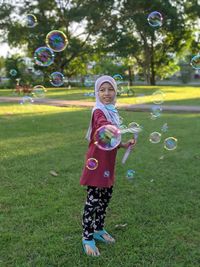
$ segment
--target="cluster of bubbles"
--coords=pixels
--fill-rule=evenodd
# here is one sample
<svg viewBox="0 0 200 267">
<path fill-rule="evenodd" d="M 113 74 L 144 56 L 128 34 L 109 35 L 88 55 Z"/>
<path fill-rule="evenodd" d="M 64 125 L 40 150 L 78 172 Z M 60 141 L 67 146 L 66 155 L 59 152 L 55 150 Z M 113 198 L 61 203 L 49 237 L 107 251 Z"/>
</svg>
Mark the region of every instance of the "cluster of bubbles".
<svg viewBox="0 0 200 267">
<path fill-rule="evenodd" d="M 68 44 L 68 40 L 65 34 L 61 31 L 57 30 L 53 30 L 48 33 L 45 40 L 46 46 L 42 46 L 37 48 L 34 52 L 34 58 L 35 64 L 36 64 L 41 67 L 47 67 L 53 64 L 54 62 L 55 56 L 54 52 L 60 52 L 64 50 L 67 46 Z M 50 81 L 52 85 L 58 87 L 58 86 L 62 86 L 64 82 L 64 75 L 61 73 L 56 71 L 50 75 Z M 28 28 L 32 28 L 36 26 L 37 24 L 37 18 L 32 14 L 28 14 L 26 17 L 25 24 Z"/>
<path fill-rule="evenodd" d="M 66 36 L 62 31 L 58 30 L 54 30 L 47 33 L 45 40 L 46 46 L 41 46 L 35 49 L 33 56 L 35 64 L 41 67 L 48 67 L 54 63 L 55 56 L 55 52 L 60 52 L 67 48 L 68 40 Z M 24 93 L 26 93 L 29 95 L 25 95 L 20 101 L 20 104 L 25 105 L 34 103 L 34 100 L 37 99 L 44 98 L 47 91 L 43 85 L 41 85 L 44 79 L 44 73 L 40 70 L 32 70 L 33 78 L 36 84 L 39 84 L 28 90 L 24 90 L 27 85 L 22 86 L 19 84 L 20 78 L 16 79 L 20 92 L 22 89 Z M 22 27 L 26 27 L 31 29 L 38 25 L 37 17 L 33 14 L 26 14 L 22 19 Z M 61 72 L 55 71 L 49 75 L 50 82 L 53 86 L 58 87 L 64 85 L 64 76 Z M 9 74 L 14 77 L 18 75 L 17 69 L 10 69 Z M 29 34 L 34 38 L 39 38 L 33 33 Z"/>
<path fill-rule="evenodd" d="M 177 142 L 178 142 L 176 138 L 174 137 L 168 137 L 164 139 L 164 148 L 167 150 L 175 150 L 177 147 Z M 159 132 L 152 132 L 149 136 L 149 141 L 153 144 L 155 144 L 160 143 L 162 136 L 163 135 Z M 168 124 L 166 123 L 164 123 L 161 129 L 162 132 L 165 133 L 167 132 L 169 128 L 168 129 Z"/>
<path fill-rule="evenodd" d="M 160 90 L 156 90 L 152 95 L 152 101 L 154 104 L 151 108 L 151 119 L 154 120 L 160 117 L 162 113 L 162 108 L 161 104 L 163 104 L 165 96 L 163 92 Z M 149 137 L 149 141 L 153 144 L 155 144 L 160 143 L 160 142 L 162 138 L 162 133 L 166 133 L 167 132 L 169 128 L 167 123 L 164 123 L 161 129 L 161 132 L 153 131 L 155 132 L 150 133 Z M 177 139 L 174 137 L 169 137 L 164 140 L 164 148 L 167 150 L 172 150 L 176 149 L 177 145 Z"/>
</svg>

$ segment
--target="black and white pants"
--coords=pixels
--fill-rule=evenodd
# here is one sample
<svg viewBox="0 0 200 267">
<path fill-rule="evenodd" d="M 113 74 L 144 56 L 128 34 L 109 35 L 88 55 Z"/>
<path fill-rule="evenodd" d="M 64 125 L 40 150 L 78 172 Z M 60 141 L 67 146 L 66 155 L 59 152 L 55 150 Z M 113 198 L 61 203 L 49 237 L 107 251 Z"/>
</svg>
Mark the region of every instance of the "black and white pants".
<svg viewBox="0 0 200 267">
<path fill-rule="evenodd" d="M 91 186 L 87 186 L 87 198 L 84 209 L 82 221 L 83 231 L 83 236 L 85 239 L 92 240 L 93 236 L 94 230 L 97 231 L 102 230 L 104 226 L 104 222 L 106 213 L 106 209 L 110 200 L 112 196 L 113 187 L 107 188 L 99 188 Z"/>
</svg>

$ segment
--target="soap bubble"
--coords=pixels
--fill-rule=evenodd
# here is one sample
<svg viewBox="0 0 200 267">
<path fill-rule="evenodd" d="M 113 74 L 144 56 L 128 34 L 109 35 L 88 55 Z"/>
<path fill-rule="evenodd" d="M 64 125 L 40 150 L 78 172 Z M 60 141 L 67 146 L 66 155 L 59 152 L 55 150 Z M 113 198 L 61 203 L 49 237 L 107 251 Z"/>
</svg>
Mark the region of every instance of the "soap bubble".
<svg viewBox="0 0 200 267">
<path fill-rule="evenodd" d="M 177 139 L 174 137 L 169 137 L 165 139 L 164 142 L 164 148 L 167 150 L 175 150 L 177 147 Z"/>
<path fill-rule="evenodd" d="M 94 97 L 96 95 L 94 94 L 96 93 L 93 92 L 89 93 L 90 98 L 91 97 Z"/>
<path fill-rule="evenodd" d="M 98 147 L 99 148 L 103 150 L 112 150 L 118 146 L 120 144 L 121 140 L 121 133 L 119 129 L 115 126 L 113 125 L 103 125 L 95 132 L 94 137 L 95 142 L 94 142 Z"/>
<path fill-rule="evenodd" d="M 152 112 L 151 111 L 151 116 L 157 118 L 161 116 L 162 108 L 161 106 L 155 105 L 156 106 L 152 106 L 151 110 Z"/>
<path fill-rule="evenodd" d="M 47 46 L 53 50 L 55 52 L 59 52 L 63 51 L 66 47 L 68 43 L 67 37 L 66 36 L 62 31 L 54 30 L 50 32 L 49 32 L 46 37 L 46 42 Z"/>
<path fill-rule="evenodd" d="M 107 178 L 110 176 L 110 171 L 104 171 L 104 177 Z"/>
<path fill-rule="evenodd" d="M 152 120 L 156 120 L 158 118 L 151 113 L 150 116 L 151 114 L 150 119 Z"/>
<path fill-rule="evenodd" d="M 200 70 L 200 54 L 195 56 L 191 59 L 191 64 L 194 69 Z"/>
<path fill-rule="evenodd" d="M 20 104 L 23 105 L 29 105 L 33 103 L 34 101 L 31 97 L 27 96 L 25 96 L 20 100 Z"/>
<path fill-rule="evenodd" d="M 90 170 L 95 170 L 98 166 L 98 160 L 94 158 L 89 158 L 86 163 L 86 167 Z"/>
<path fill-rule="evenodd" d="M 120 83 L 123 79 L 122 75 L 118 74 L 114 74 L 116 75 L 113 75 L 113 77 L 117 83 Z"/>
<path fill-rule="evenodd" d="M 58 87 L 63 85 L 64 83 L 64 75 L 62 73 L 58 72 L 54 72 L 52 73 L 51 73 L 50 77 L 50 81 L 52 85 Z"/>
<path fill-rule="evenodd" d="M 129 180 L 134 178 L 136 172 L 134 170 L 130 169 L 128 171 L 127 169 L 126 178 L 128 178 Z"/>
<path fill-rule="evenodd" d="M 34 28 L 37 24 L 37 19 L 35 15 L 31 14 L 27 14 L 25 20 L 25 26 L 29 28 Z"/>
<path fill-rule="evenodd" d="M 86 77 L 84 81 L 84 86 L 87 87 L 92 87 L 94 84 L 94 82 L 92 78 L 90 77 Z"/>
<path fill-rule="evenodd" d="M 37 64 L 37 65 L 45 67 L 51 65 L 54 61 L 54 54 L 52 50 L 50 48 L 46 47 L 40 47 L 35 50 L 34 55 L 35 64 Z"/>
<path fill-rule="evenodd" d="M 17 75 L 17 71 L 15 69 L 11 69 L 9 72 L 12 77 L 13 75 L 13 77 Z"/>
<path fill-rule="evenodd" d="M 150 26 L 154 27 L 158 27 L 162 26 L 163 20 L 163 18 L 160 12 L 156 11 L 152 12 L 149 14 L 147 19 Z"/>
<path fill-rule="evenodd" d="M 138 133 L 142 131 L 143 127 L 139 125 L 139 124 L 135 122 L 132 122 L 128 124 L 128 128 L 130 131 L 130 132 L 134 133 Z"/>
<path fill-rule="evenodd" d="M 166 123 L 164 123 L 161 129 L 162 132 L 167 132 L 169 127 L 168 128 L 168 124 Z"/>
<path fill-rule="evenodd" d="M 149 140 L 150 142 L 156 144 L 154 143 L 159 143 L 161 139 L 161 133 L 157 132 L 152 132 L 149 137 Z"/>
<path fill-rule="evenodd" d="M 44 98 L 45 96 L 46 90 L 44 86 L 40 85 L 36 85 L 36 87 L 35 85 L 32 91 L 33 96 L 36 98 Z"/>
<path fill-rule="evenodd" d="M 164 102 L 165 94 L 160 90 L 155 91 L 152 95 L 152 100 L 154 104 L 162 104 Z"/>
</svg>

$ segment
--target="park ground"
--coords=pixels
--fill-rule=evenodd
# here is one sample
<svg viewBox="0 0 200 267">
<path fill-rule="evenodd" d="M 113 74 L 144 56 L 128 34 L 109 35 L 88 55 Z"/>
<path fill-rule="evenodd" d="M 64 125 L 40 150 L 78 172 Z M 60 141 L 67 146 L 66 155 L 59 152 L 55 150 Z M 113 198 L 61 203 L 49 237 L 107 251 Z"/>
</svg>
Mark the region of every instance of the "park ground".
<svg viewBox="0 0 200 267">
<path fill-rule="evenodd" d="M 0 195 L 1 220 L 0 265 L 25 267 L 34 266 L 82 266 L 124 266 L 128 267 L 139 266 L 170 266 L 200 266 L 200 256 L 199 211 L 200 207 L 199 166 L 200 154 L 199 150 L 200 114 L 194 113 L 164 113 L 156 120 L 150 120 L 150 112 L 134 112 L 121 110 L 120 114 L 124 119 L 124 124 L 135 121 L 143 126 L 143 130 L 139 137 L 137 146 L 128 159 L 125 165 L 120 164 L 124 151 L 120 149 L 117 157 L 116 174 L 116 182 L 112 199 L 107 213 L 106 228 L 116 239 L 116 243 L 113 247 L 97 243 L 102 255 L 98 258 L 89 258 L 83 254 L 81 246 L 81 216 L 86 193 L 85 188 L 79 186 L 79 179 L 84 162 L 84 156 L 88 145 L 84 138 L 90 118 L 90 108 L 72 107 L 58 107 L 43 105 L 21 105 L 17 103 L 0 103 L 0 146 L 1 150 L 0 175 L 1 182 Z M 199 106 L 200 89 L 196 87 L 138 87 L 134 89 L 138 95 L 144 95 L 145 101 L 150 103 L 150 96 L 152 92 L 158 89 L 164 90 L 166 97 L 164 103 L 178 105 Z M 46 98 L 73 100 L 79 99 L 93 101 L 91 97 L 85 97 L 84 93 L 92 89 L 48 89 Z M 149 143 L 149 134 L 154 131 L 160 131 L 164 123 L 168 123 L 169 129 L 162 136 L 161 142 L 157 144 Z M 163 140 L 169 136 L 175 136 L 179 142 L 177 148 L 173 151 L 168 151 L 163 148 Z M 118 102 L 134 104 L 137 98 L 121 96 Z M 135 169 L 135 178 L 129 181 L 126 177 L 127 169 Z M 0 96 L 10 96 L 10 90 L 0 90 Z M 128 133 L 123 139 L 131 138 Z M 57 176 L 51 174 L 56 172 Z M 124 227 L 115 226 L 124 225 Z"/>
</svg>

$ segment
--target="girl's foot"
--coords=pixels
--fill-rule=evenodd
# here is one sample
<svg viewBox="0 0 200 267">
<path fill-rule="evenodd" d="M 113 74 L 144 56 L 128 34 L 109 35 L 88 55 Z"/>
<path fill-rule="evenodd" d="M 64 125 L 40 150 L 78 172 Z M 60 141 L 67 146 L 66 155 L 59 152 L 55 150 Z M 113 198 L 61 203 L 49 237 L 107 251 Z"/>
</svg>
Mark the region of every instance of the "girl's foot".
<svg viewBox="0 0 200 267">
<path fill-rule="evenodd" d="M 93 237 L 94 235 L 94 239 L 101 241 L 105 243 L 114 243 L 115 241 L 115 239 L 109 234 L 104 230 L 99 230 L 101 231 L 95 231 Z"/>
<path fill-rule="evenodd" d="M 87 254 L 85 255 L 92 256 L 100 256 L 100 253 L 98 249 L 95 244 L 95 241 L 93 240 L 87 240 L 83 238 L 82 241 L 83 248 L 85 253 Z"/>
</svg>

